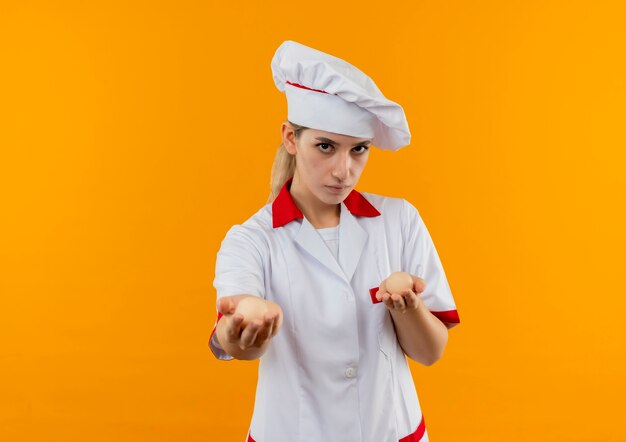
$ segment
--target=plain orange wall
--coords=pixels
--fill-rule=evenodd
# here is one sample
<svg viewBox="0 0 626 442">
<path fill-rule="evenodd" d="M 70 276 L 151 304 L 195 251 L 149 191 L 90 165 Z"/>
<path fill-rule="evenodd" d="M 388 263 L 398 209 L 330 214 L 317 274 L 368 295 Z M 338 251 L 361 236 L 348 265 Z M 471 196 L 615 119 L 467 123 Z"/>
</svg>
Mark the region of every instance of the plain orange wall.
<svg viewBox="0 0 626 442">
<path fill-rule="evenodd" d="M 420 209 L 442 260 L 463 322 L 452 331 L 445 357 L 431 368 L 411 364 L 432 441 L 626 441 L 622 418 L 626 393 L 625 296 L 619 283 L 625 261 L 626 15 L 622 1 L 471 1 L 342 2 L 326 0 L 302 4 L 290 2 L 142 1 L 72 2 L 2 1 L 0 14 L 0 441 L 244 441 L 252 409 L 257 363 L 215 361 L 206 344 L 215 319 L 214 258 L 227 228 L 248 218 L 266 201 L 270 168 L 286 109 L 285 97 L 274 88 L 269 67 L 272 54 L 283 40 L 292 39 L 344 58 L 368 73 L 388 96 L 404 106 L 413 135 L 412 145 L 396 153 L 374 151 L 358 189 L 406 198 Z"/>
</svg>

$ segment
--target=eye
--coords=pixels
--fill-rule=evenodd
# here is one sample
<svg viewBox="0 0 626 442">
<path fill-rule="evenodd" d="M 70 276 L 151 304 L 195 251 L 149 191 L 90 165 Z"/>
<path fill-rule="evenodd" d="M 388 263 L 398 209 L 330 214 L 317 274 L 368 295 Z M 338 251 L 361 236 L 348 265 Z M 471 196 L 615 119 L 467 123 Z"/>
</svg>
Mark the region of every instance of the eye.
<svg viewBox="0 0 626 442">
<path fill-rule="evenodd" d="M 321 152 L 328 153 L 333 149 L 333 146 L 327 143 L 320 143 L 316 145 L 319 149 Z"/>
<path fill-rule="evenodd" d="M 353 151 L 358 154 L 364 154 L 369 148 L 369 147 L 365 145 L 361 145 L 353 148 Z"/>
</svg>

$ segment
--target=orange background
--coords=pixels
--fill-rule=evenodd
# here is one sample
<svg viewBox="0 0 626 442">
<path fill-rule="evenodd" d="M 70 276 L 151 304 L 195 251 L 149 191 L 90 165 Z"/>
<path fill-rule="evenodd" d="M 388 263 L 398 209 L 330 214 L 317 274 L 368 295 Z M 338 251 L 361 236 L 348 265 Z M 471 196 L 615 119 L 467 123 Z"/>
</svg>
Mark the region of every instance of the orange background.
<svg viewBox="0 0 626 442">
<path fill-rule="evenodd" d="M 272 54 L 283 40 L 292 39 L 344 58 L 370 75 L 387 96 L 404 106 L 413 135 L 412 145 L 396 153 L 373 151 L 358 190 L 403 197 L 417 205 L 435 241 L 461 315 L 442 360 L 430 368 L 411 363 L 432 441 L 626 441 L 623 413 L 626 388 L 624 293 L 618 282 L 624 266 L 625 232 L 626 13 L 622 1 L 494 1 L 342 2 L 325 0 L 310 3 L 185 1 L 157 2 L 2 1 L 0 10 L 0 441 L 243 441 L 251 415 L 256 377 L 255 362 L 218 362 L 206 346 L 215 317 L 214 258 L 227 228 L 248 218 L 266 201 L 271 164 L 286 111 L 285 98 L 274 87 L 269 67 Z"/>
</svg>

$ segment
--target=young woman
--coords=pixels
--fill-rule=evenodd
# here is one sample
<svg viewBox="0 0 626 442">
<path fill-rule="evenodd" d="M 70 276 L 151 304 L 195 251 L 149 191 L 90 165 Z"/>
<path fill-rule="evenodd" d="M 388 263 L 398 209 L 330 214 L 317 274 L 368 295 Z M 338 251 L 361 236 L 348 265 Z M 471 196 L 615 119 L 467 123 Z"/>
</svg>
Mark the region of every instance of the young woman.
<svg viewBox="0 0 626 442">
<path fill-rule="evenodd" d="M 214 285 L 217 291 L 218 320 L 209 345 L 218 359 L 260 359 L 257 392 L 248 441 L 265 442 L 391 442 L 428 441 L 428 437 L 406 356 L 427 366 L 439 360 L 448 340 L 448 329 L 460 322 L 442 265 L 428 231 L 417 210 L 405 200 L 358 192 L 354 189 L 367 162 L 371 146 L 394 151 L 410 143 L 410 132 L 401 106 L 385 98 L 369 77 L 341 59 L 288 40 L 279 47 L 272 61 L 273 80 L 288 99 L 288 119 L 282 126 L 282 143 L 273 166 L 271 201 L 245 222 L 229 229 L 218 253 Z M 235 311 L 240 301 L 248 296 L 262 299 L 268 311 L 260 318 L 248 321 Z M 412 287 L 397 293 L 387 293 L 384 279 L 397 270 L 411 274 Z"/>
</svg>

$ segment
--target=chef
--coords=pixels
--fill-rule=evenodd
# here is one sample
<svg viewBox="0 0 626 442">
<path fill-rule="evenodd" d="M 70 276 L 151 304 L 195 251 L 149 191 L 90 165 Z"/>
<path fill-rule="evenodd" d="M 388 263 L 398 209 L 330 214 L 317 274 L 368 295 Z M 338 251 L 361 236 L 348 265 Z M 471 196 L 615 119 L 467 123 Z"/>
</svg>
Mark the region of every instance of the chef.
<svg viewBox="0 0 626 442">
<path fill-rule="evenodd" d="M 440 358 L 448 341 L 448 329 L 460 322 L 455 303 L 439 257 L 429 233 L 417 209 L 409 201 L 354 190 L 373 146 L 394 151 L 410 143 L 410 133 L 402 106 L 386 98 L 369 77 L 346 61 L 292 41 L 286 41 L 278 48 L 271 63 L 274 83 L 287 97 L 288 119 L 282 126 L 282 142 L 273 165 L 271 200 L 246 221 L 229 229 L 218 251 L 214 284 L 217 294 L 218 319 L 208 345 L 218 359 L 260 359 L 255 404 L 247 441 L 264 442 L 412 442 L 429 440 L 407 358 L 430 366 Z M 393 272 L 408 272 L 410 286 L 395 294 L 387 291 L 385 281 Z M 263 310 L 256 318 L 247 318 L 236 309 L 241 301 L 252 296 Z"/>
</svg>

